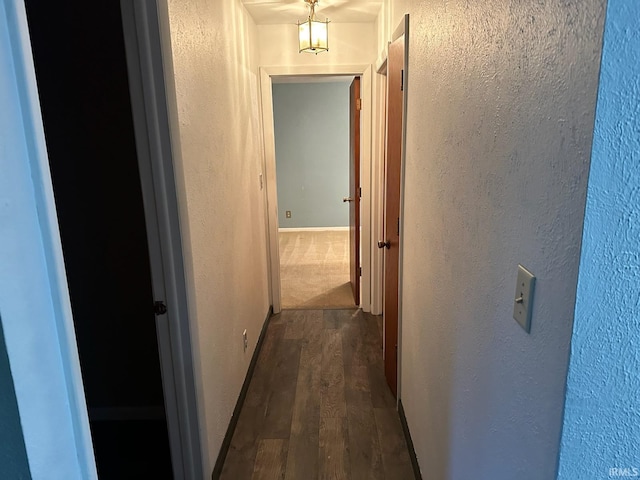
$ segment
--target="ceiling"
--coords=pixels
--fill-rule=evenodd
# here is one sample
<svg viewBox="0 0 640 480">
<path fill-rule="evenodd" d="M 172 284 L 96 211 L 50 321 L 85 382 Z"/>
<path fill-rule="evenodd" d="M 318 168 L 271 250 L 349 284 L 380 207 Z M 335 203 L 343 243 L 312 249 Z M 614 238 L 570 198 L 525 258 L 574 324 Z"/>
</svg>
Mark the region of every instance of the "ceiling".
<svg viewBox="0 0 640 480">
<path fill-rule="evenodd" d="M 331 22 L 342 23 L 365 23 L 374 22 L 384 0 L 318 0 L 316 11 L 317 19 L 322 20 L 328 18 Z M 302 0 L 241 0 L 257 24 L 294 24 L 299 20 L 305 20 L 309 11 L 307 4 Z"/>
</svg>

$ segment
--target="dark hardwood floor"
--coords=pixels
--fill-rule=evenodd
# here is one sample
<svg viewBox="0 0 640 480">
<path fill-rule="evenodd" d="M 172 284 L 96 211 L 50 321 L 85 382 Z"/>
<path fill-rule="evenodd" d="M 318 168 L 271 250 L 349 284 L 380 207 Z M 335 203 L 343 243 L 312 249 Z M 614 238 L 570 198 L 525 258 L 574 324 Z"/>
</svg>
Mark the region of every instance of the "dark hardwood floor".
<svg viewBox="0 0 640 480">
<path fill-rule="evenodd" d="M 264 479 L 308 480 L 313 479 L 414 479 L 413 470 L 393 397 L 384 379 L 382 353 L 381 318 L 351 308 L 347 310 L 286 310 L 271 318 L 256 366 L 220 478 L 225 480 Z"/>
</svg>

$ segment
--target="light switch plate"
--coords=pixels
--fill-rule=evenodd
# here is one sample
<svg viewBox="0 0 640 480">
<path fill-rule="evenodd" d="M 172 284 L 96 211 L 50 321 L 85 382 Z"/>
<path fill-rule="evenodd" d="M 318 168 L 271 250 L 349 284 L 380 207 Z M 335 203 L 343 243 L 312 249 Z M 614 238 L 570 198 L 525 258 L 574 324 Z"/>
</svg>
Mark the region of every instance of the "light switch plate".
<svg viewBox="0 0 640 480">
<path fill-rule="evenodd" d="M 514 299 L 514 304 L 513 317 L 522 327 L 526 332 L 530 333 L 532 308 L 535 282 L 536 277 L 524 267 L 518 264 L 517 284 Z"/>
</svg>

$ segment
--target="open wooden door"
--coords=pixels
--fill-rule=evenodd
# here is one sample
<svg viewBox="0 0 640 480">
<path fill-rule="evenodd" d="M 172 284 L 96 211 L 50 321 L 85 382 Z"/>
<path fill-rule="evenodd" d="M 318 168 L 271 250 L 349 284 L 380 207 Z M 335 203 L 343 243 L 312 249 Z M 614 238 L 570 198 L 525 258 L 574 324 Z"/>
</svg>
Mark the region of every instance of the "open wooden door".
<svg viewBox="0 0 640 480">
<path fill-rule="evenodd" d="M 350 242 L 350 280 L 353 292 L 355 305 L 359 307 L 360 301 L 360 200 L 361 195 L 360 182 L 360 111 L 361 107 L 360 90 L 360 77 L 355 77 L 350 86 L 350 165 L 349 169 L 350 175 L 349 183 L 350 187 L 349 193 L 349 197 L 342 200 L 349 202 Z"/>
<path fill-rule="evenodd" d="M 398 339 L 399 256 L 400 216 L 400 197 L 402 150 L 404 48 L 405 37 L 402 35 L 389 45 L 387 68 L 387 133 L 385 181 L 385 204 L 384 223 L 385 239 L 378 242 L 378 248 L 385 248 L 384 269 L 384 353 L 385 376 L 393 394 L 397 397 Z"/>
</svg>

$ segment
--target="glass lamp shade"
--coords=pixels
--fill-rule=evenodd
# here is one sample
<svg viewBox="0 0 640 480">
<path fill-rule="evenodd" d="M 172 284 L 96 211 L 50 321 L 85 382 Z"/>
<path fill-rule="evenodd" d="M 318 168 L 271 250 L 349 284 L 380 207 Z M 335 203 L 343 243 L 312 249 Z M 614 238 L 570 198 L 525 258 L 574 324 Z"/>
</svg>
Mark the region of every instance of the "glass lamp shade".
<svg viewBox="0 0 640 480">
<path fill-rule="evenodd" d="M 310 17 L 306 22 L 298 23 L 299 39 L 299 52 L 318 53 L 324 51 L 328 51 L 328 25 L 329 21 L 325 20 L 324 22 L 313 20 Z"/>
</svg>

